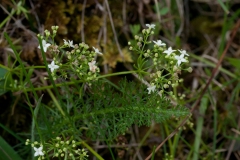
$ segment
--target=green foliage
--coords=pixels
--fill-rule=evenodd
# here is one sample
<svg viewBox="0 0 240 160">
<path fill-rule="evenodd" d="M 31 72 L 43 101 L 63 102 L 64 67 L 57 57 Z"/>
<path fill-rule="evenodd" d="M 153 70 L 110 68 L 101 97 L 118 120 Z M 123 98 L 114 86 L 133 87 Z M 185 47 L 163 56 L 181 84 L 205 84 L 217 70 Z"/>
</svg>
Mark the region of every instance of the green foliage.
<svg viewBox="0 0 240 160">
<path fill-rule="evenodd" d="M 55 131 L 61 129 L 58 133 L 63 131 L 68 135 L 76 134 L 83 135 L 82 129 L 86 127 L 86 134 L 93 140 L 99 139 L 104 140 L 111 140 L 115 138 L 120 134 L 124 134 L 131 125 L 136 124 L 139 126 L 144 125 L 150 126 L 152 121 L 156 122 L 161 123 L 173 117 L 179 117 L 188 115 L 189 113 L 188 109 L 182 106 L 178 106 L 174 107 L 169 100 L 165 97 L 158 94 L 154 94 L 148 95 L 146 89 L 143 85 L 138 85 L 133 82 L 128 82 L 125 80 L 121 80 L 119 90 L 117 90 L 103 80 L 100 80 L 91 86 L 90 91 L 85 94 L 83 98 L 76 100 L 73 109 L 74 107 L 75 112 L 69 120 L 55 119 L 53 123 L 51 122 L 52 126 L 51 130 Z M 75 126 L 75 129 L 67 129 L 66 131 L 67 126 Z M 57 117 L 55 116 L 49 116 L 52 117 Z"/>
<path fill-rule="evenodd" d="M 130 25 L 130 30 L 133 35 L 138 35 L 140 31 L 140 25 L 138 24 L 134 24 L 136 25 Z"/>
<path fill-rule="evenodd" d="M 169 9 L 170 8 L 166 7 L 163 6 L 162 8 L 160 3 L 159 3 L 154 6 L 153 7 L 155 12 L 158 12 L 159 10 L 159 14 L 162 16 L 166 15 L 169 11 Z"/>
<path fill-rule="evenodd" d="M 228 62 L 232 65 L 239 71 L 240 69 L 240 60 L 235 58 L 227 58 Z"/>
<path fill-rule="evenodd" d="M 10 145 L 0 136 L 0 159 L 5 160 L 21 160 L 20 156 L 16 153 Z"/>
<path fill-rule="evenodd" d="M 6 82 L 7 82 L 5 78 L 6 73 L 7 75 L 7 70 L 1 67 L 0 70 L 0 87 L 1 85 L 0 90 L 0 95 L 2 95 L 6 93 L 7 91 L 4 86 L 5 86 Z"/>
<path fill-rule="evenodd" d="M 4 103 L 1 105 L 2 118 L 7 117 L 7 124 L 0 124 L 3 131 L 14 137 L 16 143 L 10 143 L 8 136 L 3 138 L 15 147 L 11 147 L 0 136 L 0 159 L 19 159 L 19 156 L 26 156 L 30 159 L 30 150 L 32 146 L 32 159 L 34 159 L 34 147 L 42 147 L 47 160 L 52 156 L 57 157 L 58 151 L 61 158 L 60 147 L 66 159 L 70 158 L 69 149 L 76 147 L 82 155 L 85 148 L 98 159 L 103 159 L 90 147 L 93 140 L 106 140 L 113 159 L 115 159 L 114 150 L 110 147 L 111 140 L 127 131 L 133 124 L 142 125 L 152 125 L 146 134 L 141 127 L 141 134 L 145 134 L 143 138 L 137 134 L 138 144 L 135 155 L 140 151 L 142 145 L 153 146 L 146 141 L 152 132 L 163 140 L 180 124 L 182 119 L 168 120 L 173 117 L 180 117 L 189 114 L 189 110 L 180 105 L 174 106 L 166 96 L 176 103 L 191 105 L 198 99 L 200 91 L 206 84 L 206 78 L 212 76 L 212 68 L 216 68 L 216 62 L 211 60 L 209 56 L 204 57 L 198 53 L 203 52 L 215 59 L 215 54 L 208 54 L 208 48 L 218 51 L 218 56 L 222 54 L 228 40 L 228 36 L 240 14 L 240 9 L 236 8 L 235 1 L 224 2 L 217 0 L 215 4 L 195 1 L 189 7 L 190 18 L 186 15 L 184 3 L 180 1 L 160 2 L 154 1 L 141 3 L 138 12 L 132 12 L 133 7 L 139 6 L 139 3 L 126 3 L 120 7 L 123 2 L 109 2 L 113 20 L 115 26 L 110 29 L 109 17 L 104 14 L 94 14 L 102 12 L 107 8 L 91 1 L 86 1 L 86 5 L 69 1 L 50 2 L 46 7 L 43 0 L 31 5 L 23 0 L 4 1 L 1 5 L 4 20 L 0 23 L 0 28 L 12 37 L 5 36 L 9 44 L 2 39 L 0 48 L 3 56 L 1 60 L 5 66 L 0 65 L 0 95 Z M 238 115 L 236 104 L 238 104 L 240 90 L 239 75 L 240 63 L 235 54 L 237 38 L 235 38 L 230 48 L 229 57 L 220 65 L 218 74 L 214 75 L 214 81 L 208 89 L 209 97 L 203 97 L 196 119 L 196 126 L 194 127 L 188 123 L 179 130 L 177 134 L 166 142 L 161 149 L 163 153 L 155 152 L 156 146 L 145 152 L 153 151 L 152 159 L 159 159 L 160 153 L 161 159 L 218 159 L 234 157 L 237 147 L 236 143 L 228 152 L 217 152 L 232 141 L 239 139 L 236 133 L 239 128 L 237 121 Z M 34 56 L 39 51 L 32 40 L 20 30 L 28 31 L 30 23 L 31 31 L 40 31 L 43 22 L 45 29 L 50 29 L 52 25 L 58 25 L 60 35 L 56 37 L 49 37 L 47 32 L 39 38 L 51 44 L 47 52 L 43 50 L 44 45 L 40 41 L 44 66 L 39 63 L 32 65 L 23 55 L 31 56 L 31 49 Z M 197 59 L 191 64 L 201 71 L 190 75 L 181 74 L 185 71 L 191 71 L 187 63 L 177 66 L 179 56 L 182 52 L 183 44 L 185 49 L 191 50 L 195 53 L 184 59 L 189 62 L 191 58 Z M 132 74 L 142 82 L 121 81 L 118 86 L 104 79 L 106 77 L 116 80 L 114 76 Z M 120 46 L 126 45 L 124 34 L 128 40 L 130 52 L 122 48 L 122 55 L 118 53 L 116 47 L 118 42 L 113 40 L 113 35 L 122 40 Z M 165 56 L 169 44 L 176 50 L 169 56 Z M 128 70 L 119 72 L 117 62 L 123 63 Z M 23 140 L 31 136 L 31 146 L 23 146 Z M 48 69 L 51 62 L 60 67 L 53 72 Z M 24 113 L 19 112 L 28 107 L 31 112 L 31 118 Z M 32 121 L 32 130 L 25 133 L 24 125 L 30 128 L 28 121 Z M 127 25 L 133 35 L 134 40 L 129 40 Z M 144 26 L 144 23 L 153 22 L 155 27 Z M 209 14 L 203 16 L 197 13 L 198 9 Z M 70 42 L 75 42 L 74 46 L 67 45 L 63 38 Z M 102 50 L 103 54 L 97 54 L 94 46 Z M 220 10 L 224 10 L 214 17 L 209 16 Z M 182 82 L 184 77 L 188 77 L 184 84 L 188 88 L 184 88 Z M 21 128 L 13 129 L 14 124 L 20 124 Z M 168 44 L 158 43 L 159 37 Z M 188 154 L 183 155 L 181 150 L 189 150 Z M 35 8 L 34 12 L 28 12 L 29 8 Z M 117 34 L 112 34 L 112 28 L 115 28 Z M 78 42 L 85 41 L 90 47 Z M 145 28 L 146 33 L 140 31 L 142 27 Z M 184 19 L 190 19 L 189 23 L 185 23 Z M 186 132 L 195 136 L 185 136 Z M 132 156 L 132 148 L 127 154 Z M 185 90 L 191 88 L 186 96 Z M 158 126 L 154 121 L 162 124 Z M 14 52 L 14 57 L 9 53 Z M 221 137 L 221 142 L 216 138 Z M 36 59 L 42 57 L 37 55 Z M 35 139 L 40 142 L 36 144 Z M 161 130 L 154 130 L 155 127 Z M 222 7 L 213 7 L 218 5 Z M 80 157 L 72 157 L 76 159 Z"/>
</svg>

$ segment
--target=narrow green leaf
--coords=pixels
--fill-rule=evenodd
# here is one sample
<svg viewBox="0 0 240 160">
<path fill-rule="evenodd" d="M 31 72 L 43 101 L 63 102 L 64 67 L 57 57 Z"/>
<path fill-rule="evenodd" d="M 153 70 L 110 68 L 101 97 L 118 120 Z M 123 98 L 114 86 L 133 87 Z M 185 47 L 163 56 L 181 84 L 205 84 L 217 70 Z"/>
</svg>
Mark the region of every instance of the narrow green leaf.
<svg viewBox="0 0 240 160">
<path fill-rule="evenodd" d="M 22 160 L 20 156 L 16 153 L 10 145 L 0 136 L 0 159 L 5 160 Z"/>
<path fill-rule="evenodd" d="M 7 91 L 4 86 L 5 86 L 6 81 L 5 76 L 8 71 L 5 69 L 1 67 L 0 68 L 0 96 L 6 93 Z"/>
<path fill-rule="evenodd" d="M 203 129 L 204 117 L 208 104 L 209 100 L 208 101 L 208 97 L 206 93 L 201 100 L 200 108 L 199 113 L 201 115 L 197 120 L 196 137 L 195 135 L 194 147 L 193 160 L 195 160 L 199 159 L 200 145 L 202 133 Z"/>
<path fill-rule="evenodd" d="M 235 58 L 227 58 L 228 62 L 232 65 L 238 69 L 240 69 L 240 60 Z"/>
<path fill-rule="evenodd" d="M 217 0 L 220 5 L 222 8 L 226 13 L 227 14 L 229 14 L 229 10 L 228 10 L 226 5 L 224 4 L 222 0 Z"/>
</svg>

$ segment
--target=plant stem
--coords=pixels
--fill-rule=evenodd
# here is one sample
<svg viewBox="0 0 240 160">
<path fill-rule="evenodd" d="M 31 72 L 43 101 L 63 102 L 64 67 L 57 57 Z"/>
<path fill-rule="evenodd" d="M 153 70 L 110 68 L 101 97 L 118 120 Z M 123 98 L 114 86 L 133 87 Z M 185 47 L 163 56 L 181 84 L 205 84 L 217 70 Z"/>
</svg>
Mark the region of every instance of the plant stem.
<svg viewBox="0 0 240 160">
<path fill-rule="evenodd" d="M 92 147 L 91 147 L 86 143 L 83 141 L 81 142 L 95 157 L 96 155 L 96 158 L 100 160 L 104 160 L 98 153 L 94 151 Z"/>
</svg>

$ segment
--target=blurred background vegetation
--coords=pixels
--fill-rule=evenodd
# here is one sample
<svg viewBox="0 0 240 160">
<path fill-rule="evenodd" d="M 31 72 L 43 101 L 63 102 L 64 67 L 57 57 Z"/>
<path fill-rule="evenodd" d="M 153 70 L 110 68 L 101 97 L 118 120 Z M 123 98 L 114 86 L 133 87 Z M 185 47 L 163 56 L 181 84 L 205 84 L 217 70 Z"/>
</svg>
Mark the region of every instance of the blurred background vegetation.
<svg viewBox="0 0 240 160">
<path fill-rule="evenodd" d="M 11 48 L 4 37 L 3 32 L 8 33 L 26 65 L 43 65 L 41 54 L 37 48 L 39 44 L 36 35 L 39 33 L 43 34 L 45 29 L 50 30 L 53 25 L 59 26 L 58 34 L 55 40 L 59 43 L 63 43 L 62 39 L 69 39 L 77 43 L 84 42 L 91 46 L 96 46 L 102 50 L 103 56 L 99 60 L 102 74 L 133 69 L 127 65 L 136 60 L 128 49 L 127 43 L 133 40 L 135 35 L 137 35 L 146 24 L 156 23 L 155 35 L 151 39 L 160 39 L 174 48 L 187 50 L 190 55 L 190 62 L 194 72 L 182 74 L 184 85 L 178 88 L 187 95 L 181 103 L 189 108 L 193 107 L 201 92 L 211 75 L 231 36 L 232 31 L 240 15 L 240 0 L 234 0 L 104 0 L 60 0 L 56 1 L 42 0 L 0 0 L 0 65 L 5 66 L 11 66 L 14 62 L 15 57 Z M 207 91 L 199 104 L 192 114 L 191 120 L 184 126 L 184 130 L 180 131 L 161 148 L 155 155 L 155 159 L 231 159 L 229 160 L 240 159 L 240 101 L 239 97 L 240 89 L 239 77 L 240 73 L 240 31 L 238 27 L 237 32 L 216 74 L 208 87 Z M 29 106 L 26 102 L 26 97 L 21 91 L 3 90 L 5 83 L 4 78 L 6 71 L 2 66 L 0 69 L 0 157 L 7 150 L 11 153 L 15 153 L 24 160 L 29 153 L 24 143 L 29 132 L 32 118 Z M 129 132 L 116 138 L 115 143 L 109 147 L 104 141 L 88 142 L 104 159 L 112 159 L 111 153 L 117 159 L 144 159 L 152 152 L 153 148 L 161 143 L 177 126 L 182 120 L 174 119 L 162 124 L 156 124 L 150 127 L 140 126 L 132 126 Z M 31 80 L 34 86 L 44 86 L 49 84 L 43 83 L 39 78 L 47 75 L 45 69 L 35 70 Z M 122 77 L 115 77 L 110 79 L 114 84 Z M 40 90 L 38 94 L 48 94 L 45 90 Z M 50 103 L 51 99 L 44 99 L 43 103 Z M 134 75 L 127 78 L 134 79 Z M 52 55 L 47 55 L 49 59 Z M 12 78 L 17 80 L 17 76 Z"/>
</svg>

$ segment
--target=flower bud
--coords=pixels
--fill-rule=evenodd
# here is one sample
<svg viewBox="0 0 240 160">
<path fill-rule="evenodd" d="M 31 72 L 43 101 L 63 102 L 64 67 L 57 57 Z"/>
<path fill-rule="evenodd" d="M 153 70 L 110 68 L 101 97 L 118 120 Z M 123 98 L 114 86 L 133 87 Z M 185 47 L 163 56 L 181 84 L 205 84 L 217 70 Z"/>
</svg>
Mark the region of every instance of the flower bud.
<svg viewBox="0 0 240 160">
<path fill-rule="evenodd" d="M 170 86 L 168 84 L 164 84 L 164 88 L 168 88 Z"/>
<path fill-rule="evenodd" d="M 187 70 L 190 74 L 193 70 L 190 66 Z"/>
<path fill-rule="evenodd" d="M 180 79 L 179 80 L 180 83 L 184 81 L 183 80 L 182 78 Z"/>
</svg>

